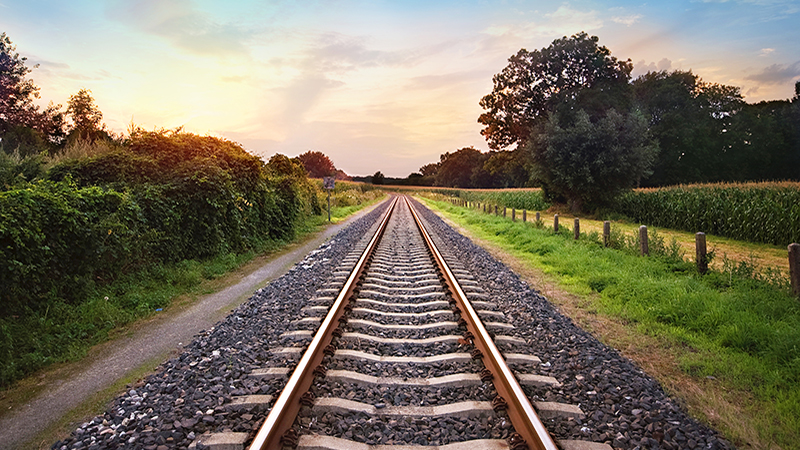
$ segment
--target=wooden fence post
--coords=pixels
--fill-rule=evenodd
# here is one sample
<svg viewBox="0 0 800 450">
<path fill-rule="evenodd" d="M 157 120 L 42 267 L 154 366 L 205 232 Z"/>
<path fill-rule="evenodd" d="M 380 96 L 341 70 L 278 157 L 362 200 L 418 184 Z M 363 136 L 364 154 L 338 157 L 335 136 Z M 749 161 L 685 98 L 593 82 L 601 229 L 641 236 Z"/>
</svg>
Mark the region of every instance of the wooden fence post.
<svg viewBox="0 0 800 450">
<path fill-rule="evenodd" d="M 538 222 L 541 220 L 540 216 L 540 212 L 537 211 L 535 214 L 535 221 Z"/>
<path fill-rule="evenodd" d="M 525 223 L 526 221 L 526 211 L 527 210 L 523 209 L 522 214 L 522 222 Z"/>
<path fill-rule="evenodd" d="M 494 213 L 497 217 L 498 213 L 498 207 L 496 204 L 494 207 Z"/>
<path fill-rule="evenodd" d="M 507 209 L 504 205 L 503 212 L 503 217 L 505 218 L 507 213 Z"/>
<path fill-rule="evenodd" d="M 574 221 L 574 239 L 577 240 L 579 239 L 580 233 L 580 225 L 579 218 L 575 218 Z"/>
<path fill-rule="evenodd" d="M 643 225 L 639 227 L 640 247 L 640 252 L 643 257 L 649 255 L 649 248 L 647 230 L 646 226 Z"/>
<path fill-rule="evenodd" d="M 796 296 L 800 296 L 800 244 L 796 243 L 793 243 L 788 246 L 789 259 L 790 275 L 792 291 Z"/>
<path fill-rule="evenodd" d="M 610 221 L 604 221 L 603 226 L 603 241 L 604 247 L 608 247 L 609 246 L 610 236 Z"/>
<path fill-rule="evenodd" d="M 516 212 L 515 208 L 512 208 L 512 213 L 511 218 L 512 216 L 512 221 L 515 222 L 516 220 Z"/>
<path fill-rule="evenodd" d="M 697 269 L 700 274 L 705 274 L 708 269 L 707 253 L 706 236 L 704 232 L 699 232 L 695 234 L 696 252 L 696 261 Z"/>
<path fill-rule="evenodd" d="M 486 213 L 486 205 L 484 202 L 483 207 L 483 213 Z"/>
<path fill-rule="evenodd" d="M 557 233 L 558 231 L 559 225 L 558 220 L 559 216 L 560 215 L 556 214 L 554 216 L 554 232 Z"/>
</svg>

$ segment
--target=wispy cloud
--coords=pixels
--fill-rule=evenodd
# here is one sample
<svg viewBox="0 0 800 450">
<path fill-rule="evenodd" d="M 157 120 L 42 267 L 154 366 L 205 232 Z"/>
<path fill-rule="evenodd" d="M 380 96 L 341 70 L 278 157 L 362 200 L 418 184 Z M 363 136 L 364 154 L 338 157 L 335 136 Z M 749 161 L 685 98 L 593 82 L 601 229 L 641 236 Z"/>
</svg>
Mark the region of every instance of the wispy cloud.
<svg viewBox="0 0 800 450">
<path fill-rule="evenodd" d="M 643 16 L 640 14 L 633 14 L 629 15 L 621 16 L 616 16 L 612 17 L 612 21 L 616 23 L 622 24 L 628 26 L 630 26 L 639 21 Z"/>
<path fill-rule="evenodd" d="M 118 0 L 107 7 L 107 15 L 113 19 L 165 39 L 177 47 L 198 54 L 221 56 L 230 56 L 247 54 L 245 42 L 253 33 L 234 24 L 216 22 L 212 17 L 196 9 L 192 0 Z"/>
<path fill-rule="evenodd" d="M 318 37 L 318 42 L 307 50 L 305 61 L 306 65 L 321 71 L 345 71 L 382 66 L 401 66 L 415 63 L 421 57 L 418 50 L 412 49 L 393 51 L 369 49 L 362 38 L 335 33 L 326 33 Z"/>
<path fill-rule="evenodd" d="M 756 74 L 746 76 L 745 79 L 767 85 L 777 85 L 791 82 L 800 76 L 800 60 L 790 65 L 778 64 L 774 64 L 765 68 L 760 72 Z"/>
<path fill-rule="evenodd" d="M 567 4 L 563 4 L 554 11 L 543 15 L 536 15 L 543 20 L 534 20 L 521 23 L 506 23 L 494 24 L 483 30 L 485 34 L 496 37 L 503 36 L 519 38 L 529 40 L 542 37 L 551 38 L 572 35 L 581 31 L 588 31 L 599 29 L 604 25 L 597 11 L 593 10 L 576 9 Z"/>
<path fill-rule="evenodd" d="M 764 57 L 774 53 L 776 49 L 772 48 L 763 48 L 758 55 Z"/>
</svg>

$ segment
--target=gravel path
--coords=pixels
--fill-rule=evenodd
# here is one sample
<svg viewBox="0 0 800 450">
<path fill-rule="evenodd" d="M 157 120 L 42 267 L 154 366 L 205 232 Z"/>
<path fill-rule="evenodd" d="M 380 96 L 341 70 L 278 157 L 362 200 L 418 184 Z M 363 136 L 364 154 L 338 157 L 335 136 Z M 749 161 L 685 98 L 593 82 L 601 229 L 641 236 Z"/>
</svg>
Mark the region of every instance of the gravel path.
<svg viewBox="0 0 800 450">
<path fill-rule="evenodd" d="M 44 392 L 13 412 L 5 415 L 0 421 L 0 449 L 7 450 L 36 448 L 31 441 L 40 432 L 83 403 L 94 394 L 105 389 L 149 361 L 158 358 L 165 359 L 176 350 L 182 350 L 183 344 L 189 343 L 198 332 L 211 327 L 252 294 L 255 290 L 287 272 L 291 266 L 328 239 L 371 210 L 371 208 L 360 212 L 344 222 L 330 226 L 313 239 L 295 249 L 272 260 L 234 285 L 214 294 L 202 297 L 193 305 L 175 316 L 160 320 L 155 320 L 150 328 L 140 330 L 136 335 L 120 337 L 114 344 L 110 354 L 98 358 L 75 376 L 63 382 L 50 391 Z"/>
</svg>

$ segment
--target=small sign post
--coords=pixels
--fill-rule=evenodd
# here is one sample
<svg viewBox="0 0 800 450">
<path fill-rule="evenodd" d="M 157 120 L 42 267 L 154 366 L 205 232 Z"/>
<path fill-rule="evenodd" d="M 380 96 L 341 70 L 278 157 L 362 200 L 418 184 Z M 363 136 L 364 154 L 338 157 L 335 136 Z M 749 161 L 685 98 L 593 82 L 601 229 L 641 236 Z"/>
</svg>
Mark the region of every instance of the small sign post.
<svg viewBox="0 0 800 450">
<path fill-rule="evenodd" d="M 335 186 L 335 177 L 323 177 L 323 185 L 327 192 L 328 214 L 328 221 L 331 222 L 331 207 L 330 202 L 331 192 Z"/>
</svg>

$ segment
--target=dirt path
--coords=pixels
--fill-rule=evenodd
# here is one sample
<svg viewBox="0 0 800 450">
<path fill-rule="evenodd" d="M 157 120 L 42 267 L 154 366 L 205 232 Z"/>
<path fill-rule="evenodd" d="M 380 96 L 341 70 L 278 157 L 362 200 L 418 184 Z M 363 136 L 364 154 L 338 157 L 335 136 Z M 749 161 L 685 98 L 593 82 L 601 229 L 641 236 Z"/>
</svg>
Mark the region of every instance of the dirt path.
<svg viewBox="0 0 800 450">
<path fill-rule="evenodd" d="M 22 383 L 38 388 L 41 392 L 11 411 L 5 411 L 0 421 L 0 449 L 9 450 L 17 449 L 48 448 L 65 432 L 74 429 L 74 423 L 89 419 L 104 410 L 108 401 L 121 391 L 127 383 L 147 374 L 163 361 L 180 351 L 184 343 L 189 343 L 195 334 L 212 326 L 245 300 L 256 290 L 285 273 L 298 261 L 354 220 L 373 208 L 366 208 L 342 223 L 332 225 L 300 245 L 273 258 L 234 284 L 216 293 L 204 296 L 187 307 L 163 314 L 134 327 L 127 334 L 93 348 L 86 359 L 48 372 L 36 380 L 27 380 Z M 43 383 L 51 384 L 48 389 L 43 389 Z"/>
</svg>

